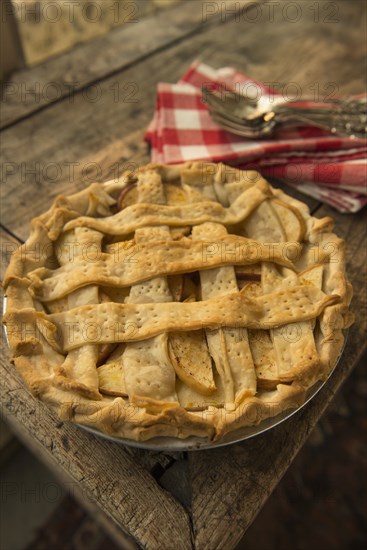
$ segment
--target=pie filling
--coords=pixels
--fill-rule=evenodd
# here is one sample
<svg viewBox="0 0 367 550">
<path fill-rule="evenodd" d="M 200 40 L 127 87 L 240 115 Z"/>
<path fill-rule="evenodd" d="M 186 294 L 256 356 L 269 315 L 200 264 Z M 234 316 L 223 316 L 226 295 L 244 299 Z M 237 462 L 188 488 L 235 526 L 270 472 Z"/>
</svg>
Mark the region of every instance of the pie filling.
<svg viewBox="0 0 367 550">
<path fill-rule="evenodd" d="M 307 206 L 271 187 L 260 175 L 215 164 L 188 163 L 175 166 L 150 165 L 106 184 L 94 184 L 76 195 L 58 198 L 48 212 L 33 220 L 30 239 L 14 253 L 4 283 L 8 299 L 5 321 L 14 364 L 34 393 L 56 410 L 60 417 L 121 437 L 143 440 L 162 435 L 184 438 L 193 435 L 215 439 L 241 426 L 254 424 L 303 403 L 307 390 L 317 381 L 325 379 L 334 366 L 343 344 L 343 329 L 353 322 L 348 309 L 352 293 L 344 271 L 344 243 L 332 231 L 332 220 L 311 218 Z"/>
</svg>

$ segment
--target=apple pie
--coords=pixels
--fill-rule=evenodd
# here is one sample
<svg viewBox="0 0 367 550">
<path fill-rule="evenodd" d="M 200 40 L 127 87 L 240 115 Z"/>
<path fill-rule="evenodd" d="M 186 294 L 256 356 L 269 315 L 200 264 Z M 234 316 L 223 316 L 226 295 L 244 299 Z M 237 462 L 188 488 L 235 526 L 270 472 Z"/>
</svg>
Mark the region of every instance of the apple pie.
<svg viewBox="0 0 367 550">
<path fill-rule="evenodd" d="M 140 441 L 159 436 L 182 438 L 196 436 L 212 441 L 239 427 L 253 425 L 287 410 L 301 406 L 310 387 L 330 374 L 343 347 L 343 331 L 354 319 L 348 308 L 353 291 L 345 276 L 344 242 L 333 233 L 333 219 L 311 217 L 307 206 L 268 184 L 257 172 L 239 170 L 220 164 L 195 162 L 172 166 L 148 165 L 103 184 L 95 183 L 72 196 L 59 196 L 46 213 L 32 220 L 30 238 L 13 253 L 4 283 L 8 306 L 4 317 L 13 363 L 34 395 L 54 409 L 61 419 L 94 428 L 108 435 Z"/>
</svg>

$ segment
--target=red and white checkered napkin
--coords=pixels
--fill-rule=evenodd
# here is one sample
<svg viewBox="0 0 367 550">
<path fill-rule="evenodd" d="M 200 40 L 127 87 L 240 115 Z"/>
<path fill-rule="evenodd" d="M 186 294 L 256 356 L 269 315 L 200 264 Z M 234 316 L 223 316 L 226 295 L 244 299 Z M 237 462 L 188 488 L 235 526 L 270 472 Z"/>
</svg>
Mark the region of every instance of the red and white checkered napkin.
<svg viewBox="0 0 367 550">
<path fill-rule="evenodd" d="M 159 83 L 158 88 L 155 114 L 144 138 L 151 144 L 151 156 L 152 162 L 171 164 L 194 160 L 219 161 L 244 168 L 258 169 L 264 176 L 272 176 L 280 179 L 303 192 L 333 206 L 342 212 L 358 212 L 367 202 L 367 140 L 336 137 L 316 128 L 304 127 L 286 128 L 280 131 L 271 139 L 257 141 L 240 137 L 221 129 L 211 118 L 205 103 L 202 99 L 202 87 L 242 90 L 256 89 L 263 94 L 274 96 L 274 92 L 263 85 L 250 79 L 233 68 L 223 68 L 216 70 L 196 60 L 177 84 Z"/>
</svg>

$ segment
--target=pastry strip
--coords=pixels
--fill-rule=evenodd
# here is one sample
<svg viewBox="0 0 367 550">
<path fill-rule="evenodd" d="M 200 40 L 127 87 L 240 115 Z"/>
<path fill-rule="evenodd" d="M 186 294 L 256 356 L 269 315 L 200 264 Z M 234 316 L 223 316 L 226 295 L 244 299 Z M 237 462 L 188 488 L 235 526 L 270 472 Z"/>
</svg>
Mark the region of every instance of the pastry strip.
<svg viewBox="0 0 367 550">
<path fill-rule="evenodd" d="M 262 179 L 261 181 L 244 192 L 227 208 L 214 201 L 206 201 L 180 206 L 172 206 L 145 204 L 137 204 L 130 206 L 114 215 L 107 218 L 82 217 L 69 221 L 65 227 L 65 231 L 78 226 L 86 226 L 97 230 L 109 235 L 128 235 L 140 227 L 159 225 L 166 225 L 173 227 L 188 225 L 194 226 L 209 221 L 221 223 L 225 225 L 233 225 L 242 221 L 260 204 L 269 196 L 269 185 Z"/>
<path fill-rule="evenodd" d="M 110 246 L 111 253 L 96 253 L 92 246 L 81 248 L 79 256 L 74 253 L 73 260 L 54 270 L 43 268 L 37 269 L 29 274 L 31 281 L 30 290 L 36 297 L 46 302 L 61 298 L 70 292 L 85 285 L 93 283 L 103 286 L 113 286 L 120 287 L 133 285 L 155 277 L 183 273 L 229 265 L 247 265 L 263 261 L 272 262 L 289 267 L 293 266 L 291 260 L 301 253 L 298 243 L 266 244 L 250 239 L 233 235 L 227 235 L 215 240 L 192 240 L 184 237 L 178 241 L 167 240 L 162 242 L 162 233 L 152 242 L 139 242 L 131 246 L 125 242 Z"/>
<path fill-rule="evenodd" d="M 195 330 L 201 328 L 217 328 L 221 326 L 256 328 L 268 329 L 294 322 L 312 319 L 320 314 L 326 306 L 339 302 L 340 298 L 336 295 L 329 296 L 313 286 L 298 286 L 255 298 L 247 298 L 244 294 L 235 293 L 210 299 L 205 301 L 182 303 L 119 304 L 113 303 L 82 306 L 69 311 L 53 314 L 47 316 L 33 310 L 26 309 L 19 312 L 7 312 L 5 319 L 16 331 L 23 318 L 36 316 L 40 327 L 44 326 L 49 340 L 59 340 L 64 351 L 79 347 L 87 340 L 92 343 L 101 343 L 143 340 L 167 331 Z M 53 333 L 51 327 L 55 324 Z"/>
<path fill-rule="evenodd" d="M 87 343 L 76 349 L 70 350 L 63 363 L 55 369 L 55 374 L 83 385 L 90 390 L 91 396 L 97 399 L 101 398 L 98 389 L 99 383 L 96 365 L 98 357 L 98 344 L 92 343 Z M 101 250 L 102 235 L 98 232 L 85 228 L 75 228 L 75 230 L 64 234 L 60 238 L 58 259 L 61 265 L 70 265 L 74 253 L 78 254 L 77 248 L 81 249 L 92 244 L 97 252 Z M 99 303 L 99 290 L 97 285 L 90 285 L 72 292 L 68 297 L 68 306 L 70 309 L 85 305 Z"/>
<path fill-rule="evenodd" d="M 209 350 L 214 360 L 218 372 L 222 379 L 225 390 L 225 402 L 234 402 L 236 394 L 246 391 L 251 396 L 256 392 L 256 376 L 249 346 L 246 328 L 224 327 L 216 330 L 206 330 L 206 334 Z M 200 271 L 202 297 L 204 300 L 218 296 L 222 296 L 239 291 L 233 265 L 209 270 Z M 219 224 L 208 223 L 193 228 L 193 238 L 201 238 L 207 234 L 211 235 L 215 238 L 219 238 L 227 233 L 225 227 Z"/>
<path fill-rule="evenodd" d="M 300 321 L 274 328 L 270 331 L 276 358 L 278 380 L 282 382 L 289 382 L 302 375 L 307 369 L 311 376 L 313 369 L 319 364 L 319 357 L 316 349 L 313 332 L 313 327 L 311 321 Z M 262 273 L 262 286 L 265 293 L 273 289 L 280 290 L 294 287 L 299 284 L 299 279 L 295 273 L 285 269 L 284 268 L 282 277 L 275 267 L 263 264 Z"/>
<path fill-rule="evenodd" d="M 126 391 L 130 398 L 136 396 L 152 398 L 164 401 L 177 401 L 177 396 L 175 390 L 175 373 L 168 354 L 167 343 L 167 334 L 161 334 L 143 341 L 128 343 L 123 353 L 122 359 L 124 372 L 124 378 Z M 124 301 L 128 304 L 134 304 L 172 302 L 172 297 L 166 277 L 157 277 L 148 281 L 132 286 L 129 295 Z M 138 189 L 138 202 L 148 201 L 155 204 L 164 204 L 166 201 L 160 176 L 156 173 L 151 174 L 139 174 Z M 170 232 L 167 226 L 160 227 L 150 227 L 139 229 L 135 232 L 135 239 L 138 245 L 142 243 L 152 244 L 157 240 L 161 241 L 166 238 L 170 239 Z"/>
</svg>

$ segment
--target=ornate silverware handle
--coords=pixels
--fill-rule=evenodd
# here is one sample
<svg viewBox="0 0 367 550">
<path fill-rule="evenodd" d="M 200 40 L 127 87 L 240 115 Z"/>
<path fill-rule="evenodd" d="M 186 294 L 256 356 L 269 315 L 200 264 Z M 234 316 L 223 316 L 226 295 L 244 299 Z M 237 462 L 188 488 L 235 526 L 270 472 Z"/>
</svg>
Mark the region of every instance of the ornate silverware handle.
<svg viewBox="0 0 367 550">
<path fill-rule="evenodd" d="M 321 113 L 307 112 L 305 111 L 301 113 L 295 110 L 291 113 L 289 112 L 275 113 L 275 119 L 278 124 L 283 126 L 297 122 L 322 128 L 336 134 L 342 134 L 350 136 L 354 136 L 360 138 L 367 138 L 367 114 L 345 112 L 344 110 L 337 110 L 333 112 Z"/>
</svg>

